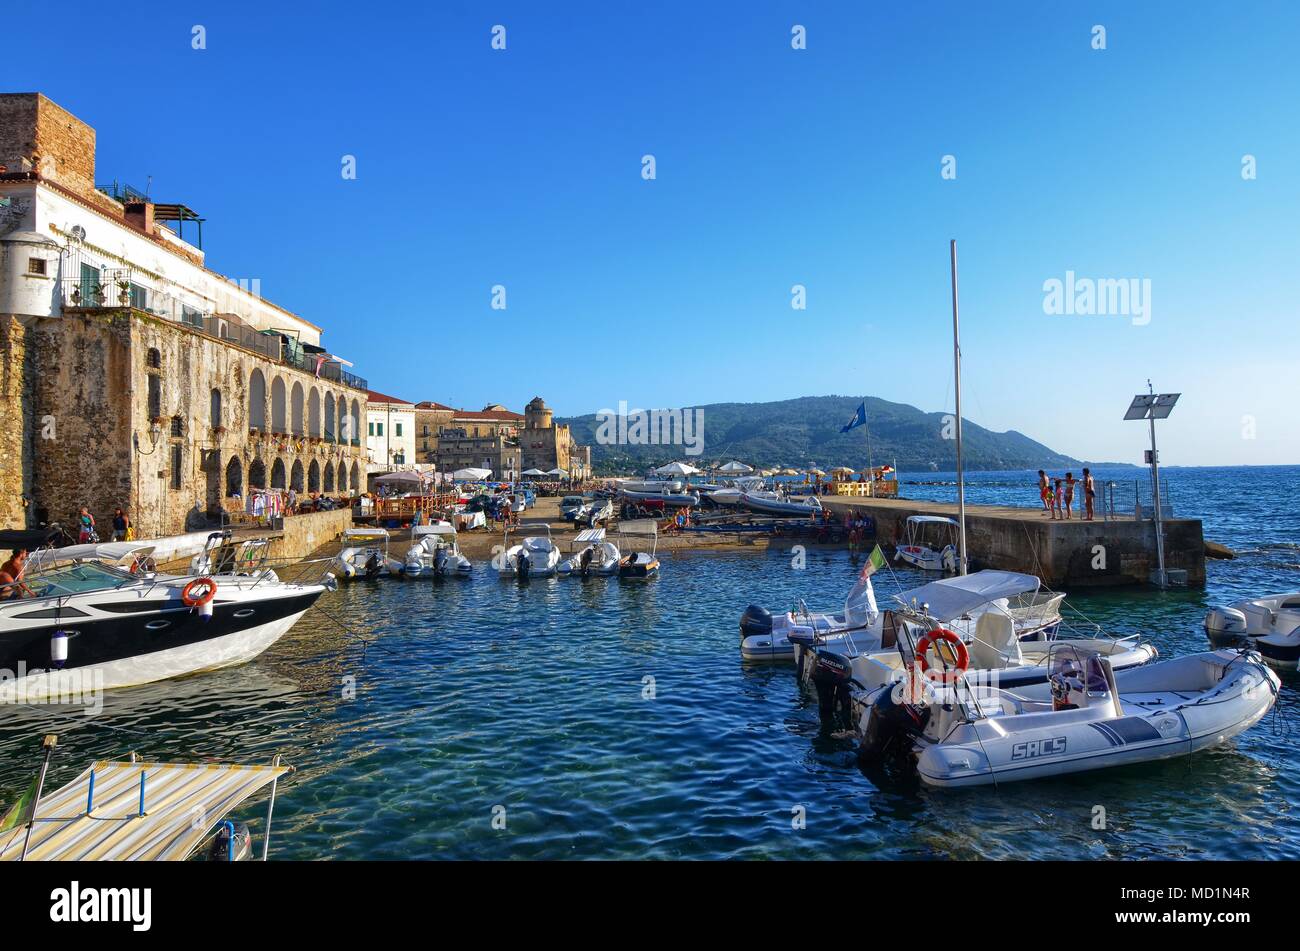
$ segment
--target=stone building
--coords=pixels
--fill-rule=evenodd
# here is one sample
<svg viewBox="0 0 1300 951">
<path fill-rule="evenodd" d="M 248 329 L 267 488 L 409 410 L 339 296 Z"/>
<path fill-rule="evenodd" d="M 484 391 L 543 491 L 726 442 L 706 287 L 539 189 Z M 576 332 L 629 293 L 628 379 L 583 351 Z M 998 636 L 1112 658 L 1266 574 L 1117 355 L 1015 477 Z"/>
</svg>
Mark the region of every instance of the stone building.
<svg viewBox="0 0 1300 951">
<path fill-rule="evenodd" d="M 509 436 L 501 434 L 474 437 L 469 435 L 462 429 L 447 427 L 440 433 L 436 455 L 436 465 L 439 472 L 450 473 L 466 468 L 485 468 L 491 470 L 495 478 L 505 481 L 514 481 L 518 479 L 522 470 L 521 463 L 521 451 L 517 441 Z"/>
<path fill-rule="evenodd" d="M 547 473 L 556 468 L 562 469 L 575 478 L 587 478 L 590 474 L 590 447 L 578 447 L 567 424 L 556 424 L 551 410 L 538 395 L 526 405 L 524 417 L 525 424 L 519 435 L 524 469 L 537 469 Z"/>
<path fill-rule="evenodd" d="M 0 94 L 0 527 L 20 527 L 44 521 L 72 522 L 80 506 L 88 505 L 106 537 L 114 507 L 127 509 L 141 537 L 178 533 L 227 508 L 239 508 L 249 487 L 273 487 L 332 493 L 358 490 L 364 482 L 365 456 L 359 436 L 367 383 L 344 369 L 351 364 L 321 347 L 321 328 L 204 266 L 203 248 L 180 237 L 186 224 L 199 229 L 202 219 L 185 205 L 164 205 L 129 190 L 114 196 L 95 188 L 95 130 L 39 94 Z"/>
<path fill-rule="evenodd" d="M 418 461 L 423 464 L 436 465 L 436 457 L 440 433 L 443 427 L 450 426 L 456 411 L 451 407 L 432 401 L 422 401 L 415 404 L 416 447 L 415 454 Z"/>
</svg>

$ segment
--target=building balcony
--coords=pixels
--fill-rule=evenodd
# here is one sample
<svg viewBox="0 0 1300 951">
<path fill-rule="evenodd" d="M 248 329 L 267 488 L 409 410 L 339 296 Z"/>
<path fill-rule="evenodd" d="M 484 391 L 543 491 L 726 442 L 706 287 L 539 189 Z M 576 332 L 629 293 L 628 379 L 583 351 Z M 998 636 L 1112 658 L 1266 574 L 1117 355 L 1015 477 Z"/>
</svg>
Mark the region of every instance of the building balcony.
<svg viewBox="0 0 1300 951">
<path fill-rule="evenodd" d="M 358 390 L 369 390 L 367 380 L 349 372 L 336 360 L 324 359 L 322 354 L 307 353 L 290 345 L 278 331 L 261 331 L 245 324 L 237 316 L 205 313 L 173 296 L 155 291 L 130 281 L 128 272 L 105 272 L 103 283 L 96 279 L 64 278 L 61 282 L 61 301 L 63 309 L 75 311 L 127 309 L 179 323 L 191 330 L 250 351 L 270 361 Z"/>
</svg>

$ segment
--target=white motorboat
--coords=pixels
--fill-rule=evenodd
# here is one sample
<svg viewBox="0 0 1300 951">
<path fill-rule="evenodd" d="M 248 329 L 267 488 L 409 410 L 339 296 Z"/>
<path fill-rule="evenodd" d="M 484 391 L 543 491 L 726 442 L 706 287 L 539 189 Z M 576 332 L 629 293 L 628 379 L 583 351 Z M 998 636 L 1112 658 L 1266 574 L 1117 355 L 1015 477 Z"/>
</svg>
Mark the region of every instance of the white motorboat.
<svg viewBox="0 0 1300 951">
<path fill-rule="evenodd" d="M 507 530 L 502 552 L 493 559 L 501 577 L 528 577 L 549 576 L 554 574 L 560 559 L 560 551 L 553 541 L 549 525 L 543 522 L 520 525 L 519 532 L 538 532 L 523 537 L 522 541 L 513 545 L 509 545 L 509 531 Z"/>
<path fill-rule="evenodd" d="M 1257 653 L 1220 650 L 1189 655 L 1139 668 L 1115 671 L 1111 658 L 1068 642 L 1055 642 L 1047 659 L 1048 677 L 1044 687 L 1034 692 L 971 684 L 960 674 L 949 683 L 936 683 L 927 677 L 877 690 L 862 714 L 860 757 L 872 764 L 900 754 L 927 784 L 946 787 L 980 785 L 1064 775 L 1100 768 L 1172 758 L 1224 743 L 1259 721 L 1274 704 L 1281 683 Z"/>
<path fill-rule="evenodd" d="M 1245 647 L 1258 652 L 1266 663 L 1281 669 L 1296 670 L 1300 661 L 1300 592 L 1237 601 L 1224 607 L 1214 607 L 1205 617 L 1205 629 L 1213 646 Z"/>
<path fill-rule="evenodd" d="M 788 496 L 775 491 L 757 490 L 748 490 L 741 493 L 740 503 L 756 513 L 770 515 L 814 518 L 821 515 L 823 508 L 816 495 Z"/>
<path fill-rule="evenodd" d="M 895 607 L 882 613 L 878 644 L 872 644 L 866 631 L 822 638 L 819 645 L 797 634 L 791 635 L 800 650 L 800 677 L 816 689 L 823 721 L 832 726 L 845 719 L 851 724 L 861 724 L 863 711 L 877 690 L 908 678 L 916 666 L 926 670 L 933 652 L 941 664 L 950 660 L 972 683 L 991 684 L 1004 689 L 1021 689 L 1048 682 L 1048 658 L 1059 644 L 1103 656 L 1116 671 L 1145 665 L 1159 656 L 1155 647 L 1134 637 L 1080 636 L 1024 639 L 1008 605 L 1017 594 L 1037 590 L 1037 578 L 1012 572 L 984 571 L 930 584 L 895 598 Z"/>
<path fill-rule="evenodd" d="M 383 576 L 400 576 L 403 564 L 389 555 L 389 534 L 386 529 L 375 527 L 353 527 L 344 531 L 342 538 L 342 549 L 335 560 L 335 567 L 343 581 L 361 578 L 373 578 Z"/>
<path fill-rule="evenodd" d="M 618 572 L 621 556 L 617 546 L 606 539 L 606 532 L 604 528 L 591 528 L 578 533 L 574 538 L 572 555 L 558 563 L 557 573 L 561 575 L 577 575 L 581 576 L 594 575 L 612 575 Z"/>
<path fill-rule="evenodd" d="M 818 647 L 837 645 L 835 649 L 855 654 L 880 649 L 881 618 L 865 568 L 840 612 L 810 612 L 802 601 L 795 609 L 776 616 L 757 605 L 750 605 L 741 617 L 742 656 L 748 659 L 795 660 L 802 674 L 804 654 Z M 905 604 L 949 604 L 957 613 L 942 620 L 965 635 L 973 634 L 975 621 L 984 610 L 1002 610 L 1012 618 L 1019 638 L 1026 640 L 1044 640 L 1053 637 L 1061 620 L 1060 608 L 1065 595 L 1041 591 L 1038 578 L 1020 573 L 987 571 L 931 583 L 896 596 L 894 602 Z"/>
<path fill-rule="evenodd" d="M 322 584 L 289 584 L 272 579 L 267 572 L 200 577 L 156 573 L 145 567 L 153 550 L 148 544 L 112 543 L 80 546 L 34 553 L 13 597 L 0 600 L 0 668 L 11 674 L 0 681 L 0 700 L 26 701 L 52 696 L 79 696 L 243 663 L 257 656 L 287 632 L 333 582 L 328 574 Z M 119 549 L 117 563 L 106 563 L 107 549 Z"/>
<path fill-rule="evenodd" d="M 412 545 L 404 557 L 401 571 L 403 578 L 459 576 L 468 577 L 472 569 L 472 562 L 460 551 L 456 527 L 446 521 L 438 521 L 428 524 L 412 526 Z"/>
<path fill-rule="evenodd" d="M 914 515 L 906 520 L 904 542 L 896 548 L 895 558 L 924 570 L 953 572 L 957 570 L 958 549 L 957 536 L 960 524 L 955 520 L 944 516 Z"/>
<path fill-rule="evenodd" d="M 620 537 L 625 539 L 624 548 L 628 553 L 622 556 L 619 563 L 618 574 L 620 578 L 631 579 L 642 579 L 654 577 L 659 573 L 660 564 L 657 554 L 657 543 L 658 523 L 652 518 L 621 522 L 619 530 Z M 635 540 L 649 538 L 650 542 L 648 551 Z M 637 546 L 641 550 L 630 550 Z M 630 545 L 626 539 L 633 539 Z"/>
<path fill-rule="evenodd" d="M 697 492 L 690 489 L 689 485 L 677 490 L 667 487 L 652 489 L 637 490 L 620 487 L 620 495 L 634 502 L 662 502 L 665 506 L 682 507 L 691 507 L 699 505 L 702 496 Z"/>
<path fill-rule="evenodd" d="M 762 488 L 764 480 L 758 476 L 749 478 L 735 479 L 719 488 L 704 493 L 706 497 L 719 506 L 736 507 L 742 504 L 742 496 L 747 491 L 756 491 Z"/>
</svg>

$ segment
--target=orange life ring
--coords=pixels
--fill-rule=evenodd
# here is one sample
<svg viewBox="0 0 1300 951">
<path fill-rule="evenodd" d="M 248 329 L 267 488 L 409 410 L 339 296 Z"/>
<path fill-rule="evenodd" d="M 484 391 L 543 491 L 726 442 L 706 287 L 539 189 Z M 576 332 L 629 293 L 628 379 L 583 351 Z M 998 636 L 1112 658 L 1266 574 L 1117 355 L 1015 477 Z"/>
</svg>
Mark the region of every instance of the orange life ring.
<svg viewBox="0 0 1300 951">
<path fill-rule="evenodd" d="M 191 608 L 200 607 L 212 601 L 216 593 L 217 585 L 213 579 L 206 577 L 201 577 L 190 581 L 183 589 L 181 599 L 186 606 Z M 198 597 L 194 596 L 194 590 L 201 587 L 204 593 Z"/>
<path fill-rule="evenodd" d="M 944 641 L 952 645 L 956 656 L 956 669 L 946 669 L 936 677 L 932 678 L 948 684 L 955 683 L 962 673 L 969 668 L 969 654 L 966 646 L 954 631 L 937 627 L 925 634 L 918 643 L 916 649 L 916 664 L 921 674 L 928 674 L 927 652 L 932 645 L 940 641 Z"/>
</svg>

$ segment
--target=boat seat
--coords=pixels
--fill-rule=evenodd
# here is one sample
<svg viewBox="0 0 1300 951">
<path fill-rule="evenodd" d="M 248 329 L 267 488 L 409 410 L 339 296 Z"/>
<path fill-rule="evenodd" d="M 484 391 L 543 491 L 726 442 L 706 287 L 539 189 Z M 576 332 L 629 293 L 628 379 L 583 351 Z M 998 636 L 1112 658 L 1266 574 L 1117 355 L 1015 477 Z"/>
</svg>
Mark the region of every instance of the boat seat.
<svg viewBox="0 0 1300 951">
<path fill-rule="evenodd" d="M 1267 606 L 1254 602 L 1240 604 L 1239 609 L 1246 619 L 1246 632 L 1254 634 L 1261 634 L 1272 630 L 1275 620 L 1275 613 Z"/>
<path fill-rule="evenodd" d="M 973 640 L 969 643 L 970 668 L 976 670 L 999 669 L 1023 664 L 1023 658 L 1012 618 L 998 611 L 989 611 L 979 615 Z"/>
</svg>

